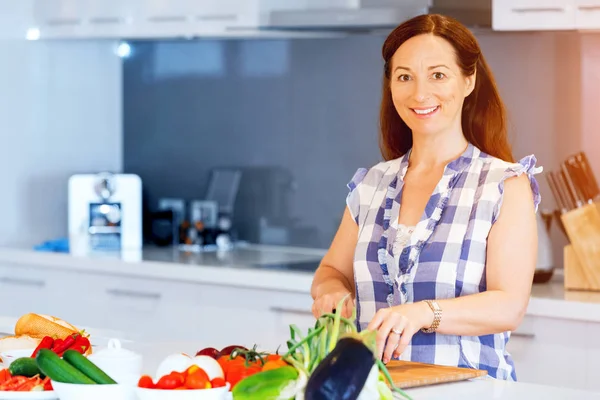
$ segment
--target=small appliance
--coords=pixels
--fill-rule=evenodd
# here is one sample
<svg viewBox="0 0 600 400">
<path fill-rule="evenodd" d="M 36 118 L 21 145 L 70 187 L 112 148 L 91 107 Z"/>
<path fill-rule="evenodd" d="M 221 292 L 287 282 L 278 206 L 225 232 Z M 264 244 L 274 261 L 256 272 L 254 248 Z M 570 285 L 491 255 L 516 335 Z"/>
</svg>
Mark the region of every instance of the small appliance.
<svg viewBox="0 0 600 400">
<path fill-rule="evenodd" d="M 107 250 L 138 250 L 142 248 L 142 183 L 140 177 L 134 174 L 114 174 L 106 172 L 95 174 L 77 174 L 70 177 L 68 185 L 68 220 L 70 244 L 72 251 Z"/>
</svg>

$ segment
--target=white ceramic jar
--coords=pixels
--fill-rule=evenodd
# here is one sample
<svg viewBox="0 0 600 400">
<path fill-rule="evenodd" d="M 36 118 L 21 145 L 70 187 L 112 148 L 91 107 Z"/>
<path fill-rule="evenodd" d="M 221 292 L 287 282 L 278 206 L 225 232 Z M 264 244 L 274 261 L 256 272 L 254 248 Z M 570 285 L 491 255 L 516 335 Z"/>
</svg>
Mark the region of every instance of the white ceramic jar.
<svg viewBox="0 0 600 400">
<path fill-rule="evenodd" d="M 89 356 L 88 359 L 95 364 L 118 383 L 137 385 L 139 379 L 142 373 L 143 359 L 141 355 L 121 347 L 121 342 L 117 339 L 110 339 L 106 348 L 98 350 Z"/>
</svg>

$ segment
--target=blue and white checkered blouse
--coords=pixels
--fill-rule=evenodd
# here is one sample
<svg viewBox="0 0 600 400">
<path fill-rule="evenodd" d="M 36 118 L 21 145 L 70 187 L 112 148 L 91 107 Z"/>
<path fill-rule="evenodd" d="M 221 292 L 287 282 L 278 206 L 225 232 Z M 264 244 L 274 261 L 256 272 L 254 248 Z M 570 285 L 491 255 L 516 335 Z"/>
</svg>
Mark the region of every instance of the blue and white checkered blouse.
<svg viewBox="0 0 600 400">
<path fill-rule="evenodd" d="M 485 273 L 487 238 L 501 208 L 504 179 L 526 173 L 530 179 L 536 212 L 540 201 L 539 189 L 534 174 L 541 172 L 541 167 L 535 167 L 536 159 L 532 154 L 516 163 L 509 163 L 482 152 L 470 143 L 464 153 L 446 166 L 443 176 L 426 206 L 424 215 L 416 226 L 401 254 L 395 258 L 393 247 L 397 232 L 393 219 L 398 219 L 404 177 L 407 171 L 410 152 L 397 159 L 380 163 L 369 169 L 359 169 L 348 185 L 347 205 L 360 230 L 354 260 L 358 329 L 365 329 L 378 309 L 428 299 L 447 299 L 486 291 L 486 277 Z M 511 332 L 474 337 L 423 333 L 419 331 L 401 356 L 401 360 L 406 360 L 487 370 L 491 377 L 508 380 L 517 380 L 512 359 L 505 348 Z"/>
</svg>

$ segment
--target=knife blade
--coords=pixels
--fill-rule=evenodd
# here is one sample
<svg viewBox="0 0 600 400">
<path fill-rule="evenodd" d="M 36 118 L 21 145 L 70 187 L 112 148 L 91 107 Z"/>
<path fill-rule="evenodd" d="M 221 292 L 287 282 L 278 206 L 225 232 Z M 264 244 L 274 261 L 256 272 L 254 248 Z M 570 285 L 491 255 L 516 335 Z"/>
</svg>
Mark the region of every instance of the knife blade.
<svg viewBox="0 0 600 400">
<path fill-rule="evenodd" d="M 589 187 L 590 194 L 594 200 L 600 200 L 600 190 L 597 181 L 589 163 L 586 153 L 582 151 L 574 155 L 581 166 L 582 172 Z"/>
</svg>

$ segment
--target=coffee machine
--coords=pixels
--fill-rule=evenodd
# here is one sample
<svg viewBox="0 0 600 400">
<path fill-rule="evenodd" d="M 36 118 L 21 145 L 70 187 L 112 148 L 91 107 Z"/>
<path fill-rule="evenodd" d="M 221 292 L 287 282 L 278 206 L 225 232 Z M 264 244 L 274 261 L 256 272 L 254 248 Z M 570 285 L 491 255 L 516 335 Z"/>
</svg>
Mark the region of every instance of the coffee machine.
<svg viewBox="0 0 600 400">
<path fill-rule="evenodd" d="M 115 174 L 105 172 L 96 174 L 78 174 L 70 177 L 68 185 L 68 219 L 70 246 L 73 252 L 104 251 L 140 250 L 142 246 L 142 185 L 140 177 L 134 174 Z"/>
</svg>

